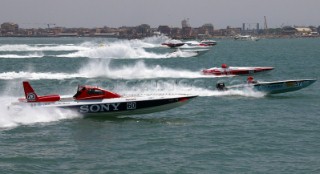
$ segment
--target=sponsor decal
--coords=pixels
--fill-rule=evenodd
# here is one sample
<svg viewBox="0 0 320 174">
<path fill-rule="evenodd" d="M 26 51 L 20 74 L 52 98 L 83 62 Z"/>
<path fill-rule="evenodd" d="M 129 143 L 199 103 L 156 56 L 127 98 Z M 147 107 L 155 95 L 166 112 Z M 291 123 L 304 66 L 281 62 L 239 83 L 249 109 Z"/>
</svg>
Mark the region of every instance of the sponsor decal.
<svg viewBox="0 0 320 174">
<path fill-rule="evenodd" d="M 36 97 L 35 93 L 28 93 L 27 96 L 27 101 L 36 101 Z"/>
<path fill-rule="evenodd" d="M 120 110 L 118 108 L 121 103 L 111 103 L 109 104 L 100 104 L 84 105 L 80 106 L 79 111 L 81 113 L 92 113 L 103 112 L 112 111 L 116 111 Z"/>
<path fill-rule="evenodd" d="M 302 82 L 288 82 L 285 84 L 289 87 L 301 87 L 302 86 Z"/>
</svg>

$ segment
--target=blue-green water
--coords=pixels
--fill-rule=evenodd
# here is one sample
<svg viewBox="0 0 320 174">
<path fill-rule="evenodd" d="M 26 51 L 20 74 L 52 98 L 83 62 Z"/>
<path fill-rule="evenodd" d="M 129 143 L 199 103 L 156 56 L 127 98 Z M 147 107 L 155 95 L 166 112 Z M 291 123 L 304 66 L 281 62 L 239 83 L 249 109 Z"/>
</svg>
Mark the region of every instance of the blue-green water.
<svg viewBox="0 0 320 174">
<path fill-rule="evenodd" d="M 311 78 L 320 80 L 320 39 L 264 39 L 257 42 L 239 42 L 231 40 L 218 40 L 218 45 L 207 53 L 196 57 L 184 52 L 172 53 L 167 49 L 158 47 L 164 38 L 150 38 L 143 40 L 124 40 L 89 38 L 0 38 L 0 169 L 0 173 L 291 173 L 320 173 L 320 103 L 319 82 L 299 91 L 270 96 L 242 91 L 218 92 L 214 90 L 216 81 L 224 81 L 228 84 L 243 82 L 246 77 L 219 78 L 210 78 L 200 75 L 199 71 L 204 68 L 208 68 L 226 63 L 232 66 L 272 66 L 276 68 L 269 73 L 256 75 L 256 79 L 266 81 Z M 98 85 L 116 92 L 130 94 L 186 93 L 201 95 L 186 105 L 172 110 L 152 114 L 105 118 L 84 118 L 78 114 L 59 111 L 39 111 L 27 109 L 22 113 L 13 113 L 8 111 L 6 105 L 24 95 L 21 84 L 22 80 L 29 80 L 39 94 L 58 93 L 62 95 L 73 95 L 78 84 Z"/>
</svg>

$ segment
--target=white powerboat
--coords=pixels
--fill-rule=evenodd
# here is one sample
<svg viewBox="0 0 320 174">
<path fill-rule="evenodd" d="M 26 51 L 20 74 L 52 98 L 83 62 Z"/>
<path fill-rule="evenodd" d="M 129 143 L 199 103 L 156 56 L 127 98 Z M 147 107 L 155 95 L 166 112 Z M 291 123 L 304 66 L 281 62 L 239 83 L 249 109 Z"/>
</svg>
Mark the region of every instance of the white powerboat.
<svg viewBox="0 0 320 174">
<path fill-rule="evenodd" d="M 250 81 L 249 83 L 237 85 L 230 86 L 226 87 L 224 83 L 219 83 L 216 85 L 217 89 L 221 91 L 230 90 L 243 90 L 250 89 L 254 91 L 262 92 L 267 94 L 271 94 L 284 93 L 299 90 L 308 86 L 312 84 L 317 80 L 313 79 L 303 79 L 301 80 L 285 80 L 281 81 L 263 82 Z"/>
</svg>

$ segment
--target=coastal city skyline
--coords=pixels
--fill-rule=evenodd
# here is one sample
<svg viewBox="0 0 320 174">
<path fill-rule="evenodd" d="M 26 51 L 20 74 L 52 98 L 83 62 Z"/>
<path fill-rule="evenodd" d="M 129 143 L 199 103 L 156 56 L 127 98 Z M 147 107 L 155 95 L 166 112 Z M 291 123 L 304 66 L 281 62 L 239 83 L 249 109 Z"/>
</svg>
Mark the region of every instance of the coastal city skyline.
<svg viewBox="0 0 320 174">
<path fill-rule="evenodd" d="M 296 25 L 301 26 L 318 26 L 320 23 L 320 12 L 317 7 L 320 6 L 320 1 L 316 0 L 308 0 L 304 1 L 292 0 L 284 0 L 280 1 L 274 0 L 265 1 L 259 0 L 242 0 L 238 1 L 226 0 L 198 0 L 200 1 L 178 0 L 173 1 L 165 0 L 159 1 L 141 0 L 129 1 L 131 0 L 112 1 L 93 0 L 89 2 L 84 0 L 70 1 L 29 0 L 25 1 L 11 0 L 2 0 L 0 8 L 0 23 L 9 22 L 17 23 L 22 28 L 44 28 L 49 24 L 65 27 L 85 27 L 90 28 L 106 26 L 110 27 L 133 26 L 137 26 L 141 24 L 147 24 L 154 28 L 163 25 L 167 25 L 171 27 L 180 27 L 182 19 L 187 19 L 191 27 L 199 27 L 207 23 L 211 23 L 216 29 L 230 27 L 241 27 L 243 23 L 254 25 L 259 22 L 262 28 L 266 17 L 269 28 L 277 28 Z"/>
</svg>

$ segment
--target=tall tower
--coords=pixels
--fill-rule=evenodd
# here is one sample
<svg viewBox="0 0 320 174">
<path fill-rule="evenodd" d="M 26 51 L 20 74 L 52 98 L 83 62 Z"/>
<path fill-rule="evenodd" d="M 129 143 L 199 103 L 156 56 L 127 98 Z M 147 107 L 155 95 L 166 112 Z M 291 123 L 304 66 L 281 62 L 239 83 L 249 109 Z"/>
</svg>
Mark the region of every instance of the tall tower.
<svg viewBox="0 0 320 174">
<path fill-rule="evenodd" d="M 268 29 L 266 16 L 264 16 L 264 29 L 267 30 Z"/>
<path fill-rule="evenodd" d="M 187 19 L 182 20 L 181 25 L 182 23 L 182 28 L 190 27 L 189 20 L 189 18 Z"/>
</svg>

